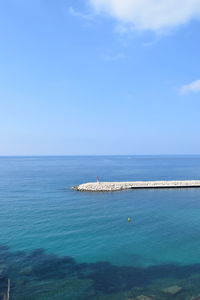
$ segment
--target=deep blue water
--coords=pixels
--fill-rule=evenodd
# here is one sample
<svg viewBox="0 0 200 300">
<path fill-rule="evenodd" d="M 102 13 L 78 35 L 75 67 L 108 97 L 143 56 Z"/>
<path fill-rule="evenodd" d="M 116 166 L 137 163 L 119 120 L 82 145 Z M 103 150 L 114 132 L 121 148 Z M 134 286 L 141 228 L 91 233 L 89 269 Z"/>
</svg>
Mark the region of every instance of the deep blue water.
<svg viewBox="0 0 200 300">
<path fill-rule="evenodd" d="M 29 253 L 35 249 L 40 248 L 60 258 L 67 255 L 75 259 L 77 264 L 85 263 L 108 262 L 117 267 L 127 266 L 140 268 L 170 264 L 185 266 L 195 264 L 200 264 L 200 189 L 178 189 L 136 190 L 108 193 L 84 193 L 71 190 L 72 186 L 85 182 L 95 181 L 97 174 L 101 181 L 159 180 L 200 179 L 200 156 L 88 156 L 86 157 L 0 157 L 0 245 L 9 246 L 9 251 L 13 253 L 20 250 Z M 132 223 L 127 222 L 128 217 L 132 217 Z M 76 299 L 75 296 L 68 299 Z"/>
</svg>

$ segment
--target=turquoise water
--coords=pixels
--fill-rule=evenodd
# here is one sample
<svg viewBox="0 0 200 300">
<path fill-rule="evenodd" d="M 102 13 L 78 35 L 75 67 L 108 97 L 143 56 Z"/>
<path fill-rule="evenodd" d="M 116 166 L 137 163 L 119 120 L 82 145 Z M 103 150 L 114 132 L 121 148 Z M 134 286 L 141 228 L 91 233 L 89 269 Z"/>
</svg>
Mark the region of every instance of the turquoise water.
<svg viewBox="0 0 200 300">
<path fill-rule="evenodd" d="M 137 268 L 141 270 L 155 268 L 166 265 L 174 265 L 182 268 L 200 264 L 200 189 L 179 189 L 135 190 L 111 193 L 84 193 L 73 191 L 71 187 L 84 182 L 94 181 L 97 175 L 104 181 L 153 180 L 200 179 L 200 156 L 101 156 L 82 157 L 0 157 L 0 242 L 2 249 L 2 261 L 4 256 L 9 257 L 12 264 L 20 260 L 16 253 L 22 253 L 26 256 L 36 249 L 40 248 L 43 256 L 56 258 L 62 261 L 62 257 L 67 256 L 74 260 L 78 267 L 85 265 L 94 267 L 98 269 L 98 263 L 106 262 L 112 266 L 110 272 L 114 272 L 112 268 L 116 268 L 121 272 L 123 268 Z M 97 295 L 88 296 L 83 288 L 78 297 L 74 295 L 68 298 L 72 299 L 97 299 Z M 83 286 L 87 285 L 89 280 L 96 282 L 94 278 L 86 276 Z M 104 296 L 108 294 L 109 281 L 107 281 L 107 290 L 104 290 Z M 128 217 L 132 217 L 132 223 L 127 222 Z M 13 277 L 17 278 L 17 271 L 13 272 Z M 41 264 L 41 256 L 38 257 L 38 264 Z M 33 265 L 37 265 L 37 258 L 37 254 Z M 57 299 L 49 296 L 43 299 Z M 8 246 L 9 250 L 5 250 L 3 246 Z M 60 299 L 69 299 L 63 295 Z M 81 277 L 76 274 L 77 281 Z M 24 265 L 27 269 L 27 264 L 23 261 Z M 126 281 L 124 284 L 130 289 Z M 83 283 L 76 283 L 79 287 Z M 18 296 L 23 299 L 22 295 Z"/>
</svg>

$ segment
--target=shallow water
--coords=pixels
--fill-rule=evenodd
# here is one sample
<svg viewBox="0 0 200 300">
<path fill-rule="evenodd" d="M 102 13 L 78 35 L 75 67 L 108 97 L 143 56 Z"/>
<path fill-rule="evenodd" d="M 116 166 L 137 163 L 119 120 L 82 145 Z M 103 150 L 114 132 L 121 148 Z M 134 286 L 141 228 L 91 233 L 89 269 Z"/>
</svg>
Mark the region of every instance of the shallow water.
<svg viewBox="0 0 200 300">
<path fill-rule="evenodd" d="M 140 156 L 91 157 L 20 157 L 0 157 L 0 245 L 11 247 L 0 254 L 0 271 L 3 276 L 11 277 L 15 285 L 13 292 L 13 299 L 63 299 L 102 299 L 115 292 L 114 299 L 127 299 L 130 295 L 126 294 L 136 287 L 146 288 L 149 284 L 152 290 L 158 280 L 164 280 L 163 286 L 167 285 L 169 280 L 177 281 L 186 280 L 193 286 L 193 290 L 198 292 L 198 285 L 194 279 L 200 272 L 200 189 L 179 189 L 135 190 L 112 193 L 82 193 L 71 190 L 72 186 L 85 182 L 94 181 L 97 175 L 104 181 L 200 179 L 200 156 Z M 66 264 L 61 257 L 68 256 L 71 261 Z M 30 296 L 30 291 L 35 290 L 37 286 L 38 294 Z M 132 223 L 127 222 L 128 217 L 132 217 Z M 139 295 L 133 291 L 132 298 Z M 43 250 L 36 252 L 32 252 L 38 248 Z M 50 290 L 54 281 L 54 291 Z M 27 282 L 27 292 L 23 283 Z M 2 263 L 7 266 L 1 267 Z M 156 290 L 160 291 L 157 285 Z"/>
</svg>

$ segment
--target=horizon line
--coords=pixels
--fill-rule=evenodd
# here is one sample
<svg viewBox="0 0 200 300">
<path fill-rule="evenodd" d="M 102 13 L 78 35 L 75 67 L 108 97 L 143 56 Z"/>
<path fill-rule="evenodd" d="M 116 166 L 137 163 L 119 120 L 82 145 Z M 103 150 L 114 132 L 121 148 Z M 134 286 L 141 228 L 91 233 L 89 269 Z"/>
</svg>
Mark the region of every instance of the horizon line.
<svg viewBox="0 0 200 300">
<path fill-rule="evenodd" d="M 58 154 L 53 155 L 55 154 L 50 155 L 46 154 L 36 155 L 0 155 L 0 159 L 2 157 L 81 157 L 98 156 L 200 156 L 200 153 L 195 153 L 197 154 L 66 154 L 62 155 Z"/>
</svg>

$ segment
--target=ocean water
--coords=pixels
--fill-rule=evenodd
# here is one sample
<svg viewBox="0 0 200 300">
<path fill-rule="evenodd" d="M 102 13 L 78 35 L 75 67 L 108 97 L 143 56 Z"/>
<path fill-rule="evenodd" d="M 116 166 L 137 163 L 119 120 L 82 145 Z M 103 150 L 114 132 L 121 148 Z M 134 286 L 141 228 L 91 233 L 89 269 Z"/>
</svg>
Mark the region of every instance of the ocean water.
<svg viewBox="0 0 200 300">
<path fill-rule="evenodd" d="M 165 281 L 161 285 L 166 286 L 169 280 L 186 280 L 190 282 L 190 288 L 184 296 L 180 294 L 180 299 L 188 299 L 200 287 L 192 278 L 200 273 L 200 188 L 192 189 L 177 189 L 135 190 L 107 193 L 86 193 L 74 191 L 72 187 L 84 182 L 96 181 L 96 175 L 103 181 L 156 180 L 179 180 L 200 179 L 200 156 L 94 156 L 72 157 L 0 157 L 0 274 L 4 280 L 9 277 L 13 283 L 11 291 L 13 299 L 62 299 L 74 300 L 79 299 L 128 299 L 130 292 L 133 300 L 138 294 L 134 288 L 140 286 L 145 290 L 149 284 L 155 289 L 152 285 L 165 277 Z M 170 299 L 171 295 L 159 294 L 156 299 Z M 129 216 L 133 221 L 127 222 Z M 156 290 L 160 293 L 159 289 L 156 285 Z"/>
</svg>

